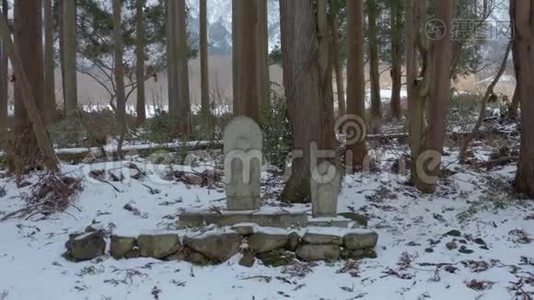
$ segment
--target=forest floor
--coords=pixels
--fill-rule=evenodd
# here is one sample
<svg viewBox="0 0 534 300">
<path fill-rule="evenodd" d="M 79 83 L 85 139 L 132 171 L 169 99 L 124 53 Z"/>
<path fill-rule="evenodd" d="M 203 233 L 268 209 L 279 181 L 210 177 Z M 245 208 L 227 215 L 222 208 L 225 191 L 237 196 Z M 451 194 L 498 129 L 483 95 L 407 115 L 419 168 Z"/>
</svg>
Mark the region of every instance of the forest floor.
<svg viewBox="0 0 534 300">
<path fill-rule="evenodd" d="M 131 235 L 158 232 L 175 232 L 180 235 L 196 233 L 189 230 L 175 230 L 175 223 L 179 214 L 186 210 L 220 210 L 225 208 L 224 187 L 217 183 L 209 186 L 191 185 L 192 178 L 176 175 L 176 171 L 200 172 L 207 167 L 174 166 L 153 164 L 147 159 L 133 156 L 126 161 L 88 164 L 62 164 L 64 174 L 81 178 L 84 189 L 66 211 L 46 216 L 35 214 L 23 217 L 9 215 L 27 205 L 25 201 L 32 192 L 32 185 L 40 180 L 37 174 L 27 178 L 27 187 L 17 188 L 14 179 L 0 172 L 0 219 L 6 219 L 0 223 L 0 299 L 309 299 L 532 299 L 534 295 L 534 203 L 514 193 L 511 185 L 516 169 L 515 164 L 494 165 L 490 170 L 477 164 L 461 165 L 457 163 L 457 152 L 450 150 L 444 158 L 445 170 L 438 192 L 433 195 L 422 195 L 407 183 L 407 177 L 391 171 L 395 161 L 407 151 L 394 142 L 375 147 L 372 154 L 378 165 L 370 172 L 345 176 L 339 197 L 338 212 L 355 211 L 369 216 L 368 228 L 378 232 L 377 258 L 358 261 L 327 263 L 296 263 L 283 267 L 267 267 L 258 262 L 251 269 L 238 265 L 240 253 L 222 265 L 198 267 L 186 262 L 167 262 L 145 258 L 117 260 L 107 256 L 84 262 L 74 263 L 62 257 L 70 233 L 82 231 L 88 226 L 104 229 L 108 234 Z M 276 199 L 283 185 L 283 177 L 274 174 L 266 167 L 263 172 L 263 211 L 302 210 L 311 211 L 311 205 L 284 205 Z M 474 160 L 480 162 L 489 161 L 494 148 L 477 143 Z M 198 151 L 196 161 L 200 161 L 207 153 Z M 91 174 L 101 174 L 105 171 L 98 181 Z"/>
</svg>

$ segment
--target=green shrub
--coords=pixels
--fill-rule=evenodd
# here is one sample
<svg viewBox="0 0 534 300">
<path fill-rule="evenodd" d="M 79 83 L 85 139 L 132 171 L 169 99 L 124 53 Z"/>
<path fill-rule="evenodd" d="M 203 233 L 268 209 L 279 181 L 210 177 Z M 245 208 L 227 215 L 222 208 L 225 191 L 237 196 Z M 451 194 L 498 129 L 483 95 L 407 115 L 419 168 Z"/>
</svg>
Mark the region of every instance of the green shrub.
<svg viewBox="0 0 534 300">
<path fill-rule="evenodd" d="M 168 113 L 162 110 L 157 110 L 152 118 L 148 119 L 145 126 L 146 132 L 144 137 L 149 140 L 156 143 L 163 143 L 172 142 L 176 137 L 176 127 L 178 123 L 175 117 L 170 116 Z"/>
<path fill-rule="evenodd" d="M 285 169 L 288 155 L 291 151 L 292 147 L 292 127 L 289 118 L 286 100 L 281 89 L 276 87 L 272 89 L 271 96 L 271 103 L 262 108 L 260 124 L 264 135 L 264 141 L 263 152 L 268 162 L 282 170 Z"/>
</svg>

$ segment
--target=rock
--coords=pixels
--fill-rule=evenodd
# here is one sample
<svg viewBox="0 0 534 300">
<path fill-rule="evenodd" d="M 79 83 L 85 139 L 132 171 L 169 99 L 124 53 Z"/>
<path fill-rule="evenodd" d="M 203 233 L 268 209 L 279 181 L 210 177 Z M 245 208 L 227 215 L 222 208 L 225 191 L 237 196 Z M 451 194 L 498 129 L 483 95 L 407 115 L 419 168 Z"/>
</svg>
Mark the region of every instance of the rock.
<svg viewBox="0 0 534 300">
<path fill-rule="evenodd" d="M 118 259 L 126 257 L 127 254 L 134 249 L 136 241 L 135 238 L 130 237 L 112 236 L 111 235 L 110 253 L 113 258 Z"/>
<path fill-rule="evenodd" d="M 253 251 L 246 251 L 243 253 L 243 257 L 239 260 L 239 265 L 246 267 L 250 267 L 249 268 L 253 266 L 255 261 L 255 256 Z"/>
<path fill-rule="evenodd" d="M 105 253 L 106 244 L 103 231 L 97 231 L 79 235 L 75 235 L 70 237 L 69 241 L 66 242 L 66 246 L 68 250 L 66 254 L 71 259 L 75 261 L 79 261 L 90 260 L 102 255 Z"/>
<path fill-rule="evenodd" d="M 479 238 L 477 238 L 473 240 L 473 242 L 479 245 L 486 245 L 486 243 L 483 239 Z"/>
<path fill-rule="evenodd" d="M 376 252 L 372 249 L 365 249 L 355 250 L 343 249 L 341 252 L 341 258 L 346 259 L 355 259 L 372 258 L 376 258 L 377 256 Z"/>
<path fill-rule="evenodd" d="M 199 253 L 194 251 L 188 247 L 185 247 L 183 251 L 183 259 L 195 265 L 204 266 L 211 264 L 211 262 L 208 258 L 203 255 Z"/>
<path fill-rule="evenodd" d="M 182 179 L 184 183 L 192 185 L 201 185 L 203 182 L 203 178 L 200 176 L 195 174 L 189 173 L 185 173 Z"/>
<path fill-rule="evenodd" d="M 435 251 L 431 248 L 426 248 L 425 251 L 427 253 L 432 253 Z"/>
<path fill-rule="evenodd" d="M 298 247 L 300 243 L 300 236 L 295 232 L 291 232 L 288 237 L 288 241 L 286 247 L 287 250 L 291 251 L 295 251 Z"/>
<path fill-rule="evenodd" d="M 457 237 L 461 237 L 461 232 L 458 230 L 452 230 L 448 232 L 447 231 L 446 235 Z"/>
<path fill-rule="evenodd" d="M 223 136 L 224 150 L 224 163 L 226 190 L 227 210 L 233 210 L 242 211 L 259 209 L 261 204 L 260 192 L 261 178 L 262 150 L 263 136 L 262 131 L 255 121 L 245 116 L 239 116 L 234 118 L 226 125 Z"/>
<path fill-rule="evenodd" d="M 139 249 L 136 245 L 133 249 L 127 253 L 126 252 L 125 258 L 129 259 L 133 258 L 137 258 L 141 256 L 140 253 Z"/>
<path fill-rule="evenodd" d="M 458 251 L 463 254 L 472 254 L 474 251 L 470 249 L 469 250 L 466 246 L 462 245 Z"/>
<path fill-rule="evenodd" d="M 447 243 L 446 244 L 446 248 L 449 250 L 453 250 L 458 248 L 458 244 L 457 246 L 456 242 L 452 241 Z"/>
<path fill-rule="evenodd" d="M 239 213 L 226 212 L 221 214 L 219 213 L 197 213 L 182 213 L 179 217 L 177 224 L 177 228 L 201 227 L 212 224 L 220 226 L 229 226 L 241 223 L 252 223 L 267 227 L 279 227 L 284 228 L 296 226 L 302 226 L 308 224 L 308 219 L 306 213 L 292 213 L 270 214 L 261 214 Z"/>
<path fill-rule="evenodd" d="M 350 219 L 355 222 L 361 224 L 359 225 L 367 226 L 368 224 L 368 217 L 362 214 L 353 212 L 343 212 L 338 214 L 340 216 Z"/>
<path fill-rule="evenodd" d="M 258 254 L 268 252 L 279 248 L 283 248 L 288 242 L 288 235 L 279 235 L 260 233 L 256 233 L 248 237 L 248 246 Z"/>
<path fill-rule="evenodd" d="M 336 217 L 337 211 L 338 195 L 340 191 L 340 185 L 341 175 L 339 169 L 328 161 L 323 161 L 312 170 L 312 175 L 310 179 L 310 185 L 312 208 L 312 217 Z"/>
<path fill-rule="evenodd" d="M 343 243 L 343 239 L 341 236 L 324 234 L 308 233 L 306 233 L 302 239 L 304 243 L 311 244 L 329 244 L 342 245 Z"/>
<path fill-rule="evenodd" d="M 339 259 L 341 255 L 341 251 L 339 245 L 321 245 L 305 244 L 300 246 L 295 252 L 297 257 L 305 261 L 322 261 L 320 260 L 329 261 L 333 261 Z"/>
<path fill-rule="evenodd" d="M 370 232 L 368 233 L 351 233 L 347 234 L 343 237 L 344 245 L 347 248 L 351 250 L 357 250 L 362 249 L 373 248 L 377 245 L 378 235 L 376 232 Z"/>
<path fill-rule="evenodd" d="M 267 252 L 259 254 L 257 254 L 257 258 L 266 266 L 276 267 L 288 265 L 292 263 L 295 258 L 295 254 L 293 252 L 285 251 L 281 249 L 276 250 Z"/>
<path fill-rule="evenodd" d="M 254 229 L 252 226 L 244 225 L 236 225 L 232 226 L 232 229 L 242 236 L 248 236 L 253 234 L 254 233 Z"/>
<path fill-rule="evenodd" d="M 174 234 L 163 234 L 159 235 L 140 235 L 137 240 L 141 257 L 150 257 L 160 259 L 164 258 L 173 254 L 179 251 L 181 247 L 180 241 L 178 235 Z"/>
<path fill-rule="evenodd" d="M 209 259 L 218 262 L 224 262 L 237 253 L 241 245 L 241 236 L 236 233 L 225 233 L 227 234 L 213 235 L 202 238 L 184 238 L 184 244 L 193 250 L 205 256 Z"/>
</svg>

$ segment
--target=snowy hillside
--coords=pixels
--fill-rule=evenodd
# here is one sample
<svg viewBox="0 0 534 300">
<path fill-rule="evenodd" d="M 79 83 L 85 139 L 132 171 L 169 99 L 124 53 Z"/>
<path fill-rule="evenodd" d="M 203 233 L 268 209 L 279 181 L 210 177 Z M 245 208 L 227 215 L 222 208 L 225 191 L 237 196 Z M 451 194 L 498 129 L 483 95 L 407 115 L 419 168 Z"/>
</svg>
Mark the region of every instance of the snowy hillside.
<svg viewBox="0 0 534 300">
<path fill-rule="evenodd" d="M 209 37 L 210 51 L 215 54 L 229 54 L 231 50 L 232 40 L 231 31 L 232 33 L 232 20 L 231 16 L 232 8 L 232 0 L 207 0 L 208 10 L 208 19 L 209 27 L 208 31 Z M 268 0 L 269 39 L 270 49 L 279 43 L 280 38 L 279 17 L 279 4 L 277 0 Z M 189 17 L 189 30 L 194 36 L 198 36 L 199 0 L 187 0 L 190 14 Z M 193 36 L 193 43 L 197 40 Z"/>
</svg>

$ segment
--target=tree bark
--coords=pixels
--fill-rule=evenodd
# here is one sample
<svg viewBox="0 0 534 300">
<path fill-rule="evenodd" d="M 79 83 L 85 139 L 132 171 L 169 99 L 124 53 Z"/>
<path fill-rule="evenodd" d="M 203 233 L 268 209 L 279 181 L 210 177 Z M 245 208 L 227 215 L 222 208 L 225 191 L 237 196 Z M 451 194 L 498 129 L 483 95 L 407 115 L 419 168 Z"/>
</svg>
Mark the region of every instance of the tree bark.
<svg viewBox="0 0 534 300">
<path fill-rule="evenodd" d="M 14 8 L 14 27 L 15 45 L 12 41 L 6 18 L 2 15 L 0 23 L 0 35 L 12 65 L 15 79 L 15 132 L 16 138 L 14 151 L 17 157 L 17 174 L 23 171 L 19 168 L 28 167 L 33 167 L 42 162 L 47 169 L 52 172 L 59 172 L 59 162 L 53 150 L 41 116 L 39 112 L 43 112 L 44 83 L 43 60 L 43 49 L 34 45 L 42 45 L 42 24 L 41 5 L 40 1 L 16 0 Z"/>
<path fill-rule="evenodd" d="M 329 150 L 328 146 L 329 140 L 325 140 L 325 136 L 334 134 L 334 128 L 325 128 L 324 121 L 326 92 L 322 83 L 324 71 L 321 65 L 319 49 L 318 23 L 316 18 L 314 2 L 306 0 L 280 0 L 280 14 L 282 38 L 283 78 L 290 119 L 292 126 L 294 156 L 292 164 L 292 173 L 282 193 L 282 200 L 289 202 L 308 202 L 310 198 L 310 183 L 311 170 L 317 166 L 317 160 L 328 157 L 317 157 L 317 153 L 312 153 L 312 149 Z"/>
<path fill-rule="evenodd" d="M 123 51 L 124 52 L 123 46 L 122 25 L 122 7 L 121 0 L 113 0 L 113 27 L 114 49 L 114 53 L 113 57 L 114 61 L 114 78 L 116 89 L 116 109 L 117 121 L 119 136 L 119 140 L 118 153 L 120 153 L 127 128 L 126 111 L 126 100 L 124 78 Z"/>
<path fill-rule="evenodd" d="M 258 101 L 260 110 L 270 103 L 270 82 L 269 65 L 268 22 L 268 13 L 267 0 L 253 0 L 257 2 L 257 11 L 258 9 L 257 18 L 258 18 L 257 25 L 257 43 L 258 47 L 257 52 L 257 59 Z"/>
<path fill-rule="evenodd" d="M 347 146 L 349 152 L 345 153 L 349 159 L 352 154 L 352 161 L 347 159 L 350 164 L 352 169 L 357 169 L 362 167 L 367 155 L 367 148 L 365 140 L 366 131 L 365 112 L 365 83 L 364 60 L 364 12 L 363 1 L 347 1 L 347 49 L 348 53 L 347 66 L 347 115 L 353 116 L 356 127 L 354 128 L 357 139 Z"/>
<path fill-rule="evenodd" d="M 368 16 L 368 34 L 369 54 L 370 80 L 371 114 L 373 118 L 381 118 L 382 114 L 382 107 L 380 91 L 379 57 L 377 20 L 378 9 L 376 0 L 367 0 Z"/>
<path fill-rule="evenodd" d="M 200 63 L 201 85 L 201 110 L 202 114 L 206 115 L 210 115 L 210 98 L 209 83 L 208 50 L 208 41 L 207 18 L 207 9 L 206 0 L 199 0 L 199 6 L 200 14 L 199 12 L 200 34 Z"/>
<path fill-rule="evenodd" d="M 170 49 L 168 53 L 169 64 L 168 65 L 170 75 L 169 76 L 169 109 L 170 115 L 176 118 L 178 123 L 177 131 L 183 138 L 188 137 L 191 133 L 191 115 L 189 85 L 188 54 L 186 22 L 186 7 L 185 0 L 167 0 L 168 11 L 167 14 L 169 19 L 168 30 L 168 42 Z"/>
<path fill-rule="evenodd" d="M 145 122 L 146 118 L 145 84 L 145 18 L 144 14 L 145 0 L 136 0 L 136 70 L 137 92 L 137 102 L 136 106 L 137 116 L 137 125 L 140 126 Z"/>
<path fill-rule="evenodd" d="M 237 111 L 234 107 L 234 114 L 247 116 L 259 123 L 260 119 L 259 99 L 260 91 L 258 76 L 259 72 L 258 59 L 258 52 L 259 48 L 258 41 L 258 0 L 234 0 L 237 17 L 233 20 L 237 23 L 233 26 L 236 30 L 238 42 L 233 48 L 234 53 L 236 73 L 233 77 L 236 88 L 233 93 L 237 103 Z"/>
<path fill-rule="evenodd" d="M 518 117 L 518 111 L 520 103 L 519 95 L 520 93 L 519 80 L 517 80 L 519 73 L 520 66 L 518 48 L 518 39 L 514 39 L 512 42 L 512 56 L 514 69 L 516 80 L 516 87 L 513 95 L 511 104 L 508 111 L 509 117 L 514 118 Z M 516 7 L 515 6 L 515 1 L 511 0 L 509 9 L 510 11 L 510 19 L 513 21 Z"/>
<path fill-rule="evenodd" d="M 411 160 L 411 181 L 414 185 L 418 185 L 420 177 L 419 167 L 417 163 L 424 146 L 424 133 L 425 129 L 424 110 L 428 93 L 428 61 L 428 40 L 426 36 L 421 33 L 426 21 L 428 2 L 424 1 L 408 0 L 405 7 L 406 15 L 406 66 L 407 78 L 409 133 L 409 140 Z"/>
<path fill-rule="evenodd" d="M 45 87 L 45 104 L 46 108 L 45 115 L 45 123 L 50 124 L 55 119 L 56 107 L 55 84 L 55 73 L 54 50 L 54 30 L 52 10 L 52 0 L 43 0 L 44 12 L 44 26 L 45 30 L 44 55 L 45 75 L 44 73 Z"/>
<path fill-rule="evenodd" d="M 391 43 L 392 65 L 391 71 L 392 85 L 391 100 L 390 104 L 391 108 L 391 114 L 393 118 L 400 119 L 401 115 L 401 98 L 402 76 L 402 32 L 403 28 L 402 11 L 402 5 L 400 0 L 391 0 L 390 7 L 391 33 Z"/>
<path fill-rule="evenodd" d="M 9 103 L 8 100 L 9 95 L 8 90 L 8 57 L 6 47 L 4 42 L 1 42 L 0 45 L 0 145 L 1 147 L 1 142 L 5 139 L 5 135 L 7 130 L 8 106 Z M 8 19 L 8 14 L 9 6 L 7 0 L 2 0 L 2 11 L 3 15 L 6 20 Z"/>
<path fill-rule="evenodd" d="M 66 112 L 66 103 L 65 99 L 67 99 L 65 92 L 66 88 L 65 87 L 65 49 L 64 30 L 63 5 L 64 0 L 56 0 L 57 9 L 58 27 L 58 31 L 59 39 L 58 37 L 59 51 L 60 68 L 61 76 L 61 87 L 62 85 L 61 93 L 63 100 L 63 107 L 64 105 L 63 111 Z"/>
<path fill-rule="evenodd" d="M 337 16 L 332 13 L 330 18 L 331 42 L 331 46 L 330 51 L 333 69 L 335 74 L 336 82 L 337 99 L 338 107 L 337 116 L 340 117 L 346 114 L 346 101 L 344 83 L 344 79 L 342 63 L 339 55 L 340 51 L 339 35 L 339 31 L 337 22 Z"/>
<path fill-rule="evenodd" d="M 63 4 L 63 24 L 64 54 L 64 93 L 65 97 L 64 102 L 66 116 L 69 117 L 78 110 L 77 91 L 77 82 L 76 59 L 77 46 L 76 21 L 76 5 L 75 0 L 62 0 Z"/>
<path fill-rule="evenodd" d="M 432 163 L 421 162 L 426 170 L 425 177 L 418 181 L 417 187 L 423 192 L 432 193 L 436 190 L 437 184 L 437 179 L 440 171 L 446 126 L 446 119 L 448 106 L 450 83 L 450 73 L 453 61 L 453 43 L 451 30 L 446 30 L 451 26 L 454 15 L 455 1 L 440 1 L 436 3 L 436 18 L 443 21 L 447 26 L 441 34 L 443 38 L 434 41 L 431 47 L 430 52 L 431 65 L 429 78 L 432 78 L 428 100 L 427 114 L 428 126 L 425 137 L 425 150 L 429 157 Z"/>
<path fill-rule="evenodd" d="M 513 17 L 516 35 L 515 40 L 517 47 L 518 61 L 521 66 L 517 72 L 518 89 L 521 109 L 521 136 L 520 155 L 515 185 L 517 190 L 525 193 L 530 197 L 534 197 L 534 118 L 532 118 L 534 111 L 534 101 L 531 100 L 531 94 L 534 89 L 534 26 L 531 20 L 534 13 L 534 5 L 529 1 L 525 1 L 511 0 L 515 9 Z"/>
</svg>

